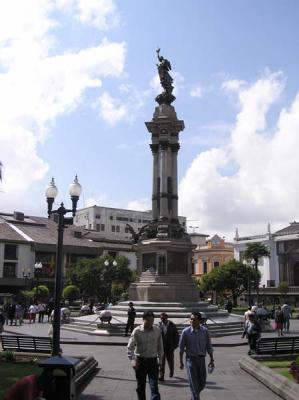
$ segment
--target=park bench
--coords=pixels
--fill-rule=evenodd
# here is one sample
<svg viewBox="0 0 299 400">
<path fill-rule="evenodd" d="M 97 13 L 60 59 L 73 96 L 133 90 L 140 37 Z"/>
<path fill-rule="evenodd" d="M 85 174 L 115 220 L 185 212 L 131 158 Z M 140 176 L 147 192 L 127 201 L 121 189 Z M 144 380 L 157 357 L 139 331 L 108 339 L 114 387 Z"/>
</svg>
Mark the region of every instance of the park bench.
<svg viewBox="0 0 299 400">
<path fill-rule="evenodd" d="M 273 337 L 261 338 L 257 340 L 257 344 L 256 351 L 257 354 L 290 354 L 299 353 L 299 336 L 290 336 L 286 337 Z"/>
<path fill-rule="evenodd" d="M 49 337 L 38 337 L 28 336 L 6 335 L 0 335 L 2 347 L 3 350 L 10 350 L 22 352 L 45 353 L 51 354 L 52 350 L 52 339 Z"/>
</svg>

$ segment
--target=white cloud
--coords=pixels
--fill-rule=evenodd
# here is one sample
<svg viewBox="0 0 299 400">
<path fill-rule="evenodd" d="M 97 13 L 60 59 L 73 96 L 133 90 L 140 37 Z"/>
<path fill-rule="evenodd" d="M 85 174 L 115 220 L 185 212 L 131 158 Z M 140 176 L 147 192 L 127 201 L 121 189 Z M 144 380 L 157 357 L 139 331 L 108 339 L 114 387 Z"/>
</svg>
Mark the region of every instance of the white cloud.
<svg viewBox="0 0 299 400">
<path fill-rule="evenodd" d="M 231 80 L 227 80 L 223 82 L 222 87 L 222 88 L 228 92 L 237 92 L 246 85 L 246 81 L 242 80 L 233 79 Z"/>
<path fill-rule="evenodd" d="M 108 198 L 106 194 L 104 193 L 102 194 L 98 194 L 94 197 L 89 197 L 85 200 L 84 201 L 83 207 L 91 207 L 96 205 L 97 206 L 103 206 L 103 205 L 108 203 Z"/>
<path fill-rule="evenodd" d="M 113 126 L 120 122 L 120 121 L 125 120 L 129 117 L 126 106 L 116 99 L 111 97 L 109 93 L 105 92 L 99 97 L 97 104 L 96 102 L 94 106 L 96 107 L 98 102 L 100 111 L 100 115 L 103 120 L 109 124 Z"/>
<path fill-rule="evenodd" d="M 21 193 L 29 188 L 31 184 L 43 178 L 49 168 L 47 162 L 40 157 L 37 149 L 39 144 L 45 141 L 53 123 L 58 116 L 72 112 L 82 100 L 84 91 L 88 88 L 101 86 L 102 80 L 107 76 L 121 76 L 123 72 L 125 56 L 125 43 L 110 43 L 107 39 L 93 47 L 57 54 L 55 53 L 56 45 L 61 38 L 56 37 L 54 29 L 58 24 L 52 13 L 59 4 L 49 0 L 27 0 L 23 2 L 11 0 L 0 6 L 0 136 L 1 161 L 4 165 L 4 178 L 1 189 L 5 192 L 1 196 L 2 206 L 10 206 L 10 202 Z M 91 2 L 86 2 L 91 7 Z"/>
<path fill-rule="evenodd" d="M 192 97 L 201 98 L 203 93 L 203 92 L 202 88 L 200 84 L 196 85 L 190 92 L 190 96 Z"/>
<path fill-rule="evenodd" d="M 139 110 L 144 104 L 144 100 L 147 94 L 138 90 L 131 85 L 127 84 L 122 84 L 119 88 L 119 97 L 112 97 L 108 92 L 104 92 L 97 100 L 93 105 L 94 108 L 99 109 L 99 113 L 101 118 L 109 125 L 114 126 L 119 123 L 124 121 L 130 124 L 134 121 L 137 116 Z M 122 100 L 122 97 L 125 97 L 125 100 Z"/>
<path fill-rule="evenodd" d="M 81 23 L 89 25 L 100 30 L 107 30 L 112 28 L 119 24 L 120 20 L 117 10 L 116 5 L 114 0 L 57 0 L 57 6 L 75 13 L 75 16 Z"/>
<path fill-rule="evenodd" d="M 268 132 L 266 116 L 272 105 L 279 98 L 284 86 L 284 76 L 280 73 L 268 73 L 251 85 L 241 85 L 237 93 L 240 110 L 230 135 L 229 143 L 221 147 L 208 150 L 198 155 L 192 163 L 180 183 L 180 213 L 189 217 L 200 220 L 201 231 L 224 233 L 232 238 L 235 227 L 239 226 L 239 234 L 257 233 L 266 232 L 266 222 L 272 222 L 278 224 L 287 224 L 290 219 L 298 218 L 299 190 L 299 184 L 296 173 L 299 169 L 299 158 L 297 153 L 299 145 L 299 93 L 295 98 L 290 108 L 281 110 L 274 133 Z M 229 174 L 225 172 L 230 165 L 234 165 L 234 174 Z"/>
<path fill-rule="evenodd" d="M 130 210 L 142 211 L 146 211 L 151 210 L 151 205 L 148 199 L 143 199 L 139 200 L 133 200 L 129 202 L 126 208 Z"/>
</svg>

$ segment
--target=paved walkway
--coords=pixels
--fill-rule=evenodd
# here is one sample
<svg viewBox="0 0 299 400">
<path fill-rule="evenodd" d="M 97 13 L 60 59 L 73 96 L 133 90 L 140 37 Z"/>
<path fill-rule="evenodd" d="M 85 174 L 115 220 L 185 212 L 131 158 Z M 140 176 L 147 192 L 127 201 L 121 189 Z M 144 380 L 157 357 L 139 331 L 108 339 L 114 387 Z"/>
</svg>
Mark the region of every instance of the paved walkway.
<svg viewBox="0 0 299 400">
<path fill-rule="evenodd" d="M 68 345 L 63 345 L 64 354 L 73 356 L 80 355 L 91 355 L 98 359 L 100 370 L 81 395 L 80 400 L 137 400 L 135 389 L 136 385 L 134 373 L 126 355 L 126 347 L 109 346 L 109 341 L 116 341 L 115 338 L 100 338 L 84 334 L 78 334 L 73 332 L 61 331 L 61 338 L 96 342 L 106 340 L 108 344 L 103 346 L 74 344 Z M 247 346 L 226 347 L 225 345 L 242 342 L 240 337 L 214 338 L 213 342 L 219 345 L 215 349 L 215 360 L 216 368 L 212 375 L 208 375 L 207 385 L 201 396 L 201 400 L 253 400 L 257 399 L 270 400 L 281 399 L 259 382 L 239 368 L 238 361 L 247 351 Z M 190 393 L 185 371 L 178 370 L 178 355 L 176 351 L 176 369 L 174 378 L 168 379 L 160 386 L 161 399 L 181 400 L 190 398 Z M 31 325 L 27 324 L 20 327 L 9 326 L 4 328 L 9 332 L 39 335 L 47 335 L 48 324 L 37 324 Z M 299 335 L 299 320 L 291 320 L 292 334 Z M 116 338 L 124 342 L 126 338 Z M 269 333 L 270 337 L 276 333 Z"/>
</svg>

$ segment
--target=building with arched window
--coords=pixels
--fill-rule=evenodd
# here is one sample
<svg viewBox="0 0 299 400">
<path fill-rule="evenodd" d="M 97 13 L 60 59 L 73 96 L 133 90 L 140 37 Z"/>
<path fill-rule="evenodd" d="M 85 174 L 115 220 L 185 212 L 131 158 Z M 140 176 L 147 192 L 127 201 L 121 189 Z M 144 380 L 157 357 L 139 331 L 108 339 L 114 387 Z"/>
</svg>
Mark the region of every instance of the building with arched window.
<svg viewBox="0 0 299 400">
<path fill-rule="evenodd" d="M 194 257 L 193 255 L 194 265 L 194 275 L 199 278 L 205 274 L 209 273 L 213 269 L 219 267 L 225 263 L 233 259 L 234 252 L 233 251 L 233 244 L 225 242 L 225 239 L 220 237 L 217 234 L 210 238 L 206 240 L 206 243 L 202 245 L 198 245 L 194 251 Z"/>
</svg>

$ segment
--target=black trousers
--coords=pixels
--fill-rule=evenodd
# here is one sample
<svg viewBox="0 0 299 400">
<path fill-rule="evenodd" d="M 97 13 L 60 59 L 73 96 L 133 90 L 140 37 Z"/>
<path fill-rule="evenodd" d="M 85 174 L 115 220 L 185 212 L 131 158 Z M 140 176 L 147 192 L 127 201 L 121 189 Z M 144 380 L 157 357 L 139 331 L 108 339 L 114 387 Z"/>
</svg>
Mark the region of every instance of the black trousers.
<svg viewBox="0 0 299 400">
<path fill-rule="evenodd" d="M 257 334 L 250 334 L 252 335 L 248 335 L 248 339 L 249 349 L 250 352 L 254 352 L 256 351 L 257 341 L 259 339 L 259 335 Z"/>
<path fill-rule="evenodd" d="M 148 376 L 149 383 L 151 391 L 151 400 L 160 400 L 160 396 L 158 388 L 158 363 L 157 358 L 138 358 L 137 360 L 135 372 L 136 376 L 137 383 L 137 387 L 136 392 L 137 392 L 138 400 L 146 400 L 146 377 Z"/>
<path fill-rule="evenodd" d="M 165 371 L 165 367 L 166 361 L 166 359 L 169 367 L 170 375 L 173 375 L 174 371 L 174 351 L 170 350 L 164 350 L 164 354 L 162 360 L 160 373 L 160 377 L 164 378 Z"/>
<path fill-rule="evenodd" d="M 132 332 L 134 328 L 134 326 L 135 318 L 128 318 L 125 330 L 125 334 L 127 335 L 129 331 Z"/>
</svg>

